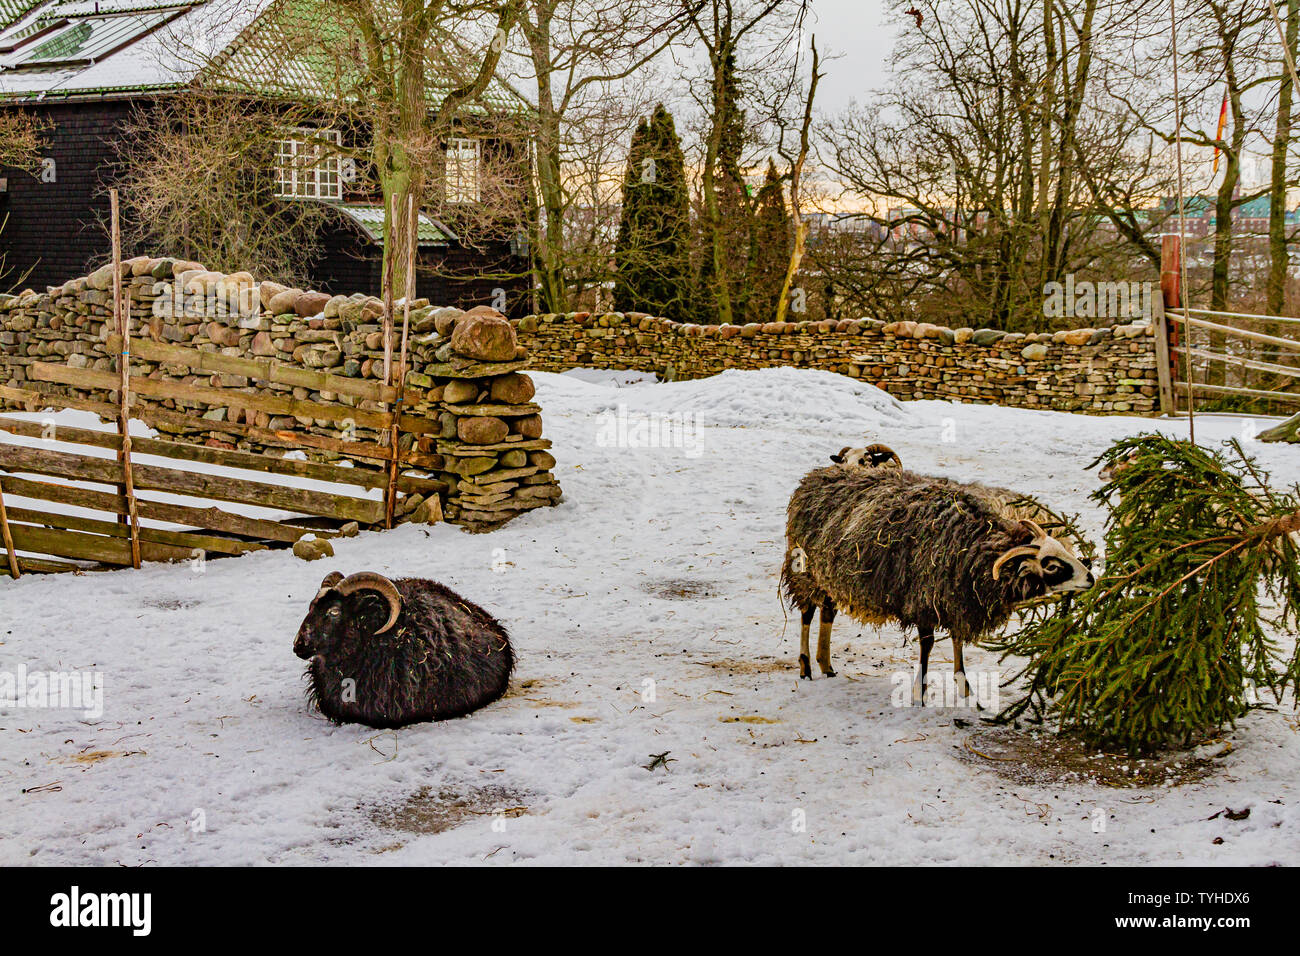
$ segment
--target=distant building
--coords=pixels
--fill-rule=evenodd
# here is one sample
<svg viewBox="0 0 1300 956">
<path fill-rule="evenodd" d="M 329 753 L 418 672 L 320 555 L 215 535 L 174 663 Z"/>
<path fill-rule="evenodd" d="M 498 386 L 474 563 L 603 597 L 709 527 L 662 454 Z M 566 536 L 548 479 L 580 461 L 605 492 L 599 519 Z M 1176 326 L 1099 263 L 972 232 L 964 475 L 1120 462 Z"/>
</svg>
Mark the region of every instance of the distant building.
<svg viewBox="0 0 1300 956">
<path fill-rule="evenodd" d="M 1206 195 L 1196 195 L 1183 198 L 1184 217 L 1182 230 L 1178 229 L 1178 201 L 1176 196 L 1161 197 L 1158 209 L 1164 218 L 1158 229 L 1162 232 L 1180 232 L 1190 238 L 1205 238 L 1214 234 L 1217 224 L 1215 197 Z M 1268 234 L 1270 213 L 1270 198 L 1266 195 L 1252 199 L 1237 206 L 1232 211 L 1232 234 L 1244 236 L 1264 236 Z M 1286 222 L 1288 226 L 1300 226 L 1300 208 L 1286 212 Z"/>
</svg>

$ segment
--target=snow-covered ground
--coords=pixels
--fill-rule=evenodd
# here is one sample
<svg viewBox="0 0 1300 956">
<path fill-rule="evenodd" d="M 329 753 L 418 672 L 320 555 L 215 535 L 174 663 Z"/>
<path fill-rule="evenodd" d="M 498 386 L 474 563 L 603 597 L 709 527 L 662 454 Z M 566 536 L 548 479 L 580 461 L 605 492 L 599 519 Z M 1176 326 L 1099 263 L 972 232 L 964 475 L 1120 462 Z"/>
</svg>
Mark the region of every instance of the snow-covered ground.
<svg viewBox="0 0 1300 956">
<path fill-rule="evenodd" d="M 0 672 L 99 672 L 104 714 L 96 719 L 74 710 L 0 708 L 0 864 L 531 863 L 1235 863 L 1300 863 L 1300 735 L 1293 705 L 1246 718 L 1205 777 L 1178 785 L 1119 788 L 1079 779 L 1024 783 L 989 753 L 984 730 L 969 710 L 893 706 L 916 653 L 893 627 L 877 633 L 840 615 L 832 642 L 837 678 L 797 680 L 798 618 L 786 619 L 776 594 L 786 500 L 801 474 L 843 446 L 883 441 L 911 468 L 1023 489 L 1083 518 L 1098 541 L 1103 516 L 1086 498 L 1099 482 L 1085 466 L 1115 438 L 1154 427 L 1149 419 L 1092 417 L 932 402 L 896 403 L 877 390 L 828 373 L 775 368 L 668 385 L 597 375 L 535 375 L 566 499 L 487 535 L 468 535 L 451 526 L 405 528 L 335 542 L 337 559 L 308 565 L 281 551 L 173 567 L 0 582 Z M 332 569 L 434 577 L 490 609 L 511 629 L 520 659 L 511 696 L 466 719 L 387 732 L 330 724 L 307 710 L 293 636 L 322 576 Z M 1279 484 L 1300 480 L 1300 448 L 1254 445 Z M 1197 420 L 1202 442 L 1252 434 L 1251 423 L 1224 417 Z M 978 648 L 967 652 L 968 671 L 994 672 L 996 656 Z M 1208 819 L 1226 807 L 1252 811 L 1246 820 Z M 947 642 L 936 645 L 936 669 L 948 671 Z"/>
</svg>

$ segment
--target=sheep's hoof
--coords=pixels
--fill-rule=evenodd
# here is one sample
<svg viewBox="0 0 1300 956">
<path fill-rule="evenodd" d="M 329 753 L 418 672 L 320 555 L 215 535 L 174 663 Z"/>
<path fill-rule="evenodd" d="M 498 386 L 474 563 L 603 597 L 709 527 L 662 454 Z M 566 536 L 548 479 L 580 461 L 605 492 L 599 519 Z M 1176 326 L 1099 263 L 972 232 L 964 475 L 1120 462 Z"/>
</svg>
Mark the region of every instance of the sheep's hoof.
<svg viewBox="0 0 1300 956">
<path fill-rule="evenodd" d="M 799 659 L 800 679 L 812 680 L 812 677 L 809 658 L 805 655 L 800 655 Z"/>
<path fill-rule="evenodd" d="M 836 672 L 830 668 L 823 668 L 822 670 L 823 676 L 828 678 L 836 676 Z"/>
</svg>

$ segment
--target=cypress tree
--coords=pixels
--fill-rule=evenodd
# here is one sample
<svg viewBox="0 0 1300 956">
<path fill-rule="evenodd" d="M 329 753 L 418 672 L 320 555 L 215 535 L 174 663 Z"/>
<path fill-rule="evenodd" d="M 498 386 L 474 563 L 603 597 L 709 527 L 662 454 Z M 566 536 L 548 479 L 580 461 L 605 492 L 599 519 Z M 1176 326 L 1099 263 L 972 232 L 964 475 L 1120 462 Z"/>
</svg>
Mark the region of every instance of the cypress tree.
<svg viewBox="0 0 1300 956">
<path fill-rule="evenodd" d="M 750 297 L 747 310 L 749 321 L 760 322 L 774 321 L 777 303 L 789 264 L 793 241 L 793 220 L 786 204 L 783 185 L 774 163 L 769 160 L 765 181 L 757 196 L 751 241 Z"/>
<path fill-rule="evenodd" d="M 622 191 L 623 200 L 619 231 L 614 254 L 616 273 L 613 304 L 618 311 L 640 311 L 680 321 L 688 319 L 690 294 L 689 223 L 689 200 L 682 151 L 671 114 L 659 103 L 648 122 L 642 119 L 633 136 Z"/>
</svg>

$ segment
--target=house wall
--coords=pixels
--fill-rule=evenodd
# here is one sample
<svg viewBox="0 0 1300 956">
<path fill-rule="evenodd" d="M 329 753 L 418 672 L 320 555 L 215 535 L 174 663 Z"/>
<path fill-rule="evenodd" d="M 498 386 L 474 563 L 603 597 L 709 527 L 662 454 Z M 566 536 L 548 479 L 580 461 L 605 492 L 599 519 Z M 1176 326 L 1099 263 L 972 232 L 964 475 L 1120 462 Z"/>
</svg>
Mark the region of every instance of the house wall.
<svg viewBox="0 0 1300 956">
<path fill-rule="evenodd" d="M 5 272 L 0 275 L 0 290 L 42 289 L 61 284 L 69 276 L 81 275 L 106 261 L 110 253 L 105 223 L 109 214 L 108 188 L 112 185 L 117 144 L 134 107 L 149 107 L 155 100 L 138 98 L 130 100 L 74 101 L 3 107 L 28 112 L 47 124 L 45 156 L 55 159 L 56 182 L 47 183 L 27 172 L 7 169 L 9 192 L 0 195 L 0 221 L 7 217 L 0 235 Z M 509 243 L 499 242 L 480 250 L 453 244 L 447 248 L 430 248 L 421 253 L 426 267 L 418 272 L 417 295 L 441 304 L 468 309 L 476 305 L 491 305 L 516 318 L 528 312 L 529 277 L 519 274 L 527 264 L 510 255 Z M 368 240 L 354 224 L 341 215 L 333 217 L 321 236 L 321 252 L 308 271 L 312 286 L 331 294 L 381 294 L 381 248 Z M 499 304 L 498 287 L 504 290 L 504 309 Z M 505 274 L 509 279 L 480 278 Z"/>
<path fill-rule="evenodd" d="M 89 265 L 108 256 L 106 233 L 100 224 L 109 215 L 108 185 L 116 153 L 113 145 L 130 114 L 131 102 L 123 100 L 57 102 L 19 107 L 47 125 L 45 157 L 55 160 L 55 182 L 43 182 L 29 172 L 7 169 L 8 191 L 0 196 L 0 251 L 4 256 L 5 273 L 0 279 L 0 289 L 12 287 L 41 289 L 87 271 Z"/>
<path fill-rule="evenodd" d="M 1146 323 L 1033 334 L 1007 333 L 990 329 L 949 329 L 925 323 L 853 320 L 720 326 L 684 324 L 633 313 L 531 315 L 517 322 L 519 341 L 531 351 L 535 369 L 554 371 L 585 367 L 647 371 L 673 379 L 703 378 L 732 368 L 747 369 L 782 366 L 823 369 L 861 379 L 902 400 L 934 399 L 1102 414 L 1153 414 L 1158 408 L 1158 384 L 1153 327 Z"/>
<path fill-rule="evenodd" d="M 422 247 L 417 264 L 417 297 L 463 309 L 481 305 L 492 307 L 514 318 L 525 316 L 531 308 L 528 277 L 517 275 L 526 264 L 510 255 L 508 243 L 495 243 L 482 250 L 465 248 L 459 245 Z M 332 294 L 350 294 L 360 291 L 370 295 L 381 295 L 382 263 L 378 247 L 370 243 L 358 229 L 341 221 L 322 235 L 322 253 L 311 270 L 313 287 Z"/>
</svg>

